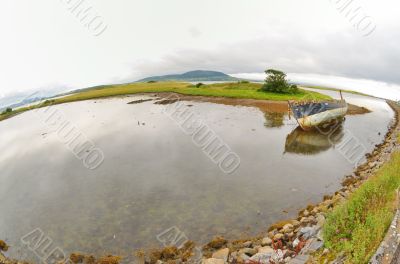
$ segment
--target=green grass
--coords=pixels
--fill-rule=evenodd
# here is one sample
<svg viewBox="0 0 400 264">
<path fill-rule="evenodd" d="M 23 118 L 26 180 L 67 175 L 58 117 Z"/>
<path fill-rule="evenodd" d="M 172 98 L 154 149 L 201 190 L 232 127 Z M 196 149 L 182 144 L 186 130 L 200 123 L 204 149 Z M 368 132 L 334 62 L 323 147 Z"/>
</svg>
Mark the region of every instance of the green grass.
<svg viewBox="0 0 400 264">
<path fill-rule="evenodd" d="M 322 90 L 336 91 L 339 92 L 341 90 L 343 92 L 353 94 L 365 96 L 371 97 L 373 96 L 369 95 L 360 92 L 349 90 L 345 90 L 341 89 L 328 87 L 320 86 L 302 86 L 302 87 L 315 89 Z"/>
<path fill-rule="evenodd" d="M 334 256 L 344 251 L 346 258 L 346 263 L 367 263 L 375 252 L 385 235 L 394 215 L 396 207 L 396 190 L 400 185 L 400 152 L 397 152 L 392 155 L 391 161 L 386 164 L 378 171 L 376 175 L 365 182 L 352 194 L 348 200 L 334 209 L 328 216 L 323 231 L 325 242 L 325 246 L 330 249 Z"/>
<path fill-rule="evenodd" d="M 157 82 L 155 83 L 137 83 L 102 86 L 80 92 L 60 98 L 50 100 L 44 103 L 16 109 L 13 112 L 0 115 L 0 121 L 11 117 L 23 112 L 33 109 L 45 106 L 85 100 L 115 96 L 141 93 L 164 92 L 173 92 L 188 95 L 192 95 L 237 98 L 242 98 L 279 101 L 312 99 L 317 100 L 331 100 L 329 96 L 314 92 L 302 90 L 298 93 L 294 94 L 281 94 L 264 92 L 259 90 L 263 84 L 249 83 L 225 83 L 205 85 L 198 88 L 188 83 L 180 82 Z"/>
</svg>

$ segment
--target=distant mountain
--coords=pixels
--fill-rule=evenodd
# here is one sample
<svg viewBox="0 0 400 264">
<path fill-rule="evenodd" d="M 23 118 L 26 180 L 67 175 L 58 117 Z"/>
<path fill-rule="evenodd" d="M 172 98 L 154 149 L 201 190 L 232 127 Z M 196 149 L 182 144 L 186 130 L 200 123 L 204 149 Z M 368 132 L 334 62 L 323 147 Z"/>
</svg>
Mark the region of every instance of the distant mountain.
<svg viewBox="0 0 400 264">
<path fill-rule="evenodd" d="M 236 81 L 240 79 L 238 79 L 221 72 L 214 71 L 210 71 L 196 70 L 197 71 L 192 71 L 181 74 L 158 76 L 149 77 L 142 79 L 136 82 L 162 81 L 185 81 L 189 82 L 212 81 Z"/>
</svg>

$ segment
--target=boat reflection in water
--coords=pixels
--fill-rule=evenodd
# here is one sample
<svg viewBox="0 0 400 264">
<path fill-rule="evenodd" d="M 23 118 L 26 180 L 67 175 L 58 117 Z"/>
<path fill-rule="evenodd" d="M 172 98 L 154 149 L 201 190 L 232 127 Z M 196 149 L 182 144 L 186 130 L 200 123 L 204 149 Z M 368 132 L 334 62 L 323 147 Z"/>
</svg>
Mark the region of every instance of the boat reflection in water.
<svg viewBox="0 0 400 264">
<path fill-rule="evenodd" d="M 298 127 L 287 136 L 286 140 L 285 149 L 285 153 L 291 153 L 307 155 L 312 155 L 320 153 L 329 149 L 340 143 L 344 136 L 343 128 L 342 124 L 338 124 L 334 131 L 325 130 L 327 131 L 317 129 L 310 131 L 305 131 L 299 127 Z"/>
</svg>

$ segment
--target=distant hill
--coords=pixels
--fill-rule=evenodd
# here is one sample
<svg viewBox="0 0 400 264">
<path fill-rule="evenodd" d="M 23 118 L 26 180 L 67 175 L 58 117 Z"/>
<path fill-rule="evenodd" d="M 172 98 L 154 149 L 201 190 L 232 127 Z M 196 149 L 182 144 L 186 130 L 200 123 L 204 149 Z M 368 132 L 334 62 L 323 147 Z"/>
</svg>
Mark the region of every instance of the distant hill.
<svg viewBox="0 0 400 264">
<path fill-rule="evenodd" d="M 192 71 L 181 74 L 158 76 L 149 77 L 142 79 L 136 82 L 162 81 L 185 81 L 189 82 L 212 81 L 236 81 L 240 79 L 238 79 L 221 72 L 214 71 L 210 71 L 196 70 L 197 71 Z"/>
</svg>

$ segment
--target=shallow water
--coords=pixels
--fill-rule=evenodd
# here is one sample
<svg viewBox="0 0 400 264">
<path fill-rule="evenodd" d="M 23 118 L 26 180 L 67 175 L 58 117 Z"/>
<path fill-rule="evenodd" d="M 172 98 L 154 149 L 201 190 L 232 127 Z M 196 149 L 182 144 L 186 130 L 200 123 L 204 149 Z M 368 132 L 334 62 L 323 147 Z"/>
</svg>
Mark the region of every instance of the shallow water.
<svg viewBox="0 0 400 264">
<path fill-rule="evenodd" d="M 14 256 L 21 254 L 20 237 L 38 227 L 66 252 L 77 251 L 95 253 L 127 254 L 137 247 L 162 247 L 156 236 L 174 225 L 190 239 L 202 244 L 217 234 L 233 239 L 262 232 L 271 223 L 294 216 L 298 210 L 309 204 L 320 201 L 323 195 L 337 190 L 344 175 L 351 173 L 353 166 L 337 148 L 350 132 L 369 150 L 382 141 L 393 114 L 390 108 L 384 101 L 355 95 L 345 94 L 347 100 L 351 103 L 369 108 L 373 112 L 365 115 L 348 116 L 340 128 L 333 135 L 324 135 L 299 131 L 294 120 L 282 113 L 263 113 L 258 108 L 234 106 L 203 102 L 185 102 L 187 108 L 206 123 L 241 159 L 240 167 L 233 174 L 225 174 L 192 142 L 192 138 L 184 133 L 176 123 L 162 112 L 170 105 L 157 105 L 152 101 L 135 104 L 126 104 L 134 100 L 149 99 L 148 95 L 79 102 L 55 106 L 63 115 L 90 139 L 105 155 L 104 162 L 95 170 L 88 170 L 43 121 L 43 112 L 28 112 L 0 123 L 1 142 L 0 167 L 0 237 L 12 246 L 10 254 Z"/>
</svg>

